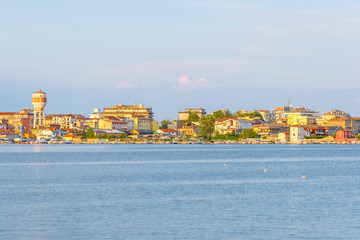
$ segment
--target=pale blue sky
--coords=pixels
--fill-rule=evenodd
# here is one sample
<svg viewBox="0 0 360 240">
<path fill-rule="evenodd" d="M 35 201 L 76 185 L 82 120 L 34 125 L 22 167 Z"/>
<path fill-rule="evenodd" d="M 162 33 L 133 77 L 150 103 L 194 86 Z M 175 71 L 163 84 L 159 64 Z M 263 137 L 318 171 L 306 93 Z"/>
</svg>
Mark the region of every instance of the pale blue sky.
<svg viewBox="0 0 360 240">
<path fill-rule="evenodd" d="M 94 107 L 109 107 L 115 104 L 128 104 L 128 90 L 131 104 L 142 104 L 153 107 L 156 119 L 176 118 L 178 112 L 187 107 L 205 107 L 209 112 L 226 107 L 233 111 L 244 109 L 269 109 L 286 104 L 289 96 L 295 106 L 304 106 L 323 112 L 338 108 L 360 117 L 360 47 L 360 2 L 347 0 L 257 1 L 202 0 L 120 1 L 64 0 L 60 1 L 36 0 L 2 0 L 0 10 L 0 111 L 17 111 L 25 107 L 31 107 L 31 93 L 39 89 L 48 93 L 47 113 L 90 113 Z"/>
</svg>

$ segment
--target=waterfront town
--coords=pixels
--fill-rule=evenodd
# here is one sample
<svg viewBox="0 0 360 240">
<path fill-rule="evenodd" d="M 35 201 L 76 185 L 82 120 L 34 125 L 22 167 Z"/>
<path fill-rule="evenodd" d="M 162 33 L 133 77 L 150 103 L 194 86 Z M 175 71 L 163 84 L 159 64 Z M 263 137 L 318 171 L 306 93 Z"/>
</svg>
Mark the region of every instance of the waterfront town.
<svg viewBox="0 0 360 240">
<path fill-rule="evenodd" d="M 239 110 L 233 113 L 228 109 L 222 109 L 209 113 L 202 107 L 185 109 L 178 112 L 178 119 L 172 120 L 155 121 L 152 107 L 146 107 L 142 104 L 136 105 L 117 105 L 101 109 L 95 108 L 89 116 L 74 113 L 68 114 L 45 114 L 45 108 L 47 101 L 47 94 L 40 90 L 32 93 L 32 101 L 33 109 L 27 108 L 12 112 L 0 112 L 0 143 L 7 144 L 11 143 L 28 144 L 67 144 L 72 143 L 77 144 L 88 143 L 92 144 L 101 143 L 128 143 L 207 144 L 333 144 L 360 144 L 360 117 L 354 117 L 343 111 L 334 109 L 322 114 L 318 111 L 312 110 L 302 106 L 294 108 L 289 101 L 287 106 L 279 106 L 272 110 Z"/>
</svg>

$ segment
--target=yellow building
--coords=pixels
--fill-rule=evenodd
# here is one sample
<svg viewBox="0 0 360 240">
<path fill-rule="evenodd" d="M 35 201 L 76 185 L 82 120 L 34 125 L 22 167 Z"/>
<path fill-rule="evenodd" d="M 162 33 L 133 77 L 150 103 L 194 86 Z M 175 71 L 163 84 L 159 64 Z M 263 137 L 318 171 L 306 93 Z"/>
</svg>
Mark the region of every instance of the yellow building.
<svg viewBox="0 0 360 240">
<path fill-rule="evenodd" d="M 99 129 L 107 129 L 111 130 L 113 128 L 112 124 L 113 125 L 111 120 L 103 119 L 99 119 L 98 124 Z"/>
<path fill-rule="evenodd" d="M 67 141 L 72 141 L 75 136 L 74 134 L 68 134 L 64 136 L 63 135 L 63 139 Z"/>
<path fill-rule="evenodd" d="M 179 112 L 178 118 L 180 121 L 183 120 L 185 121 L 188 120 L 190 114 L 195 113 L 199 116 L 200 119 L 203 115 L 206 115 L 206 109 L 204 109 L 200 107 L 201 108 L 193 108 L 185 109 L 185 112 Z"/>
<path fill-rule="evenodd" d="M 319 116 L 318 112 L 313 111 L 308 109 L 304 107 L 301 107 L 294 109 L 286 113 L 287 119 L 287 123 L 289 126 L 300 125 L 305 125 L 316 124 L 316 120 L 320 117 Z"/>
<path fill-rule="evenodd" d="M 160 130 L 160 126 L 158 122 L 156 121 L 152 121 L 151 124 L 151 130 L 154 132 L 158 130 L 159 128 Z"/>
<path fill-rule="evenodd" d="M 142 117 L 150 119 L 150 121 L 152 121 L 153 115 L 152 108 L 145 108 L 142 103 L 138 105 L 116 105 L 112 108 L 104 108 L 103 112 L 101 113 L 104 118 L 111 116 L 122 118 L 132 118 L 136 116 Z"/>
<path fill-rule="evenodd" d="M 320 117 L 322 118 L 317 119 L 317 124 L 323 126 L 329 126 L 329 122 L 331 119 L 338 118 L 346 118 L 351 117 L 350 115 L 342 111 L 338 110 L 332 110 L 329 112 L 325 113 Z"/>
<path fill-rule="evenodd" d="M 145 130 L 151 130 L 151 120 L 148 118 L 141 116 L 135 116 L 131 118 L 134 120 L 134 129 Z"/>
</svg>

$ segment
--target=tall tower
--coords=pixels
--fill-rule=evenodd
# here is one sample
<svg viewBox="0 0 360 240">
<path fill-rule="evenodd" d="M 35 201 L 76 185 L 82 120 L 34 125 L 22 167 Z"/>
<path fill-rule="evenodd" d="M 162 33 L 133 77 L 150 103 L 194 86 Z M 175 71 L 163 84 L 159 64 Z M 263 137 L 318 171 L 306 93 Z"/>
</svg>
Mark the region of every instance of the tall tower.
<svg viewBox="0 0 360 240">
<path fill-rule="evenodd" d="M 35 92 L 32 95 L 32 103 L 34 107 L 34 115 L 33 128 L 36 128 L 40 126 L 45 126 L 45 114 L 44 109 L 46 105 L 47 100 L 46 93 L 40 90 Z"/>
</svg>

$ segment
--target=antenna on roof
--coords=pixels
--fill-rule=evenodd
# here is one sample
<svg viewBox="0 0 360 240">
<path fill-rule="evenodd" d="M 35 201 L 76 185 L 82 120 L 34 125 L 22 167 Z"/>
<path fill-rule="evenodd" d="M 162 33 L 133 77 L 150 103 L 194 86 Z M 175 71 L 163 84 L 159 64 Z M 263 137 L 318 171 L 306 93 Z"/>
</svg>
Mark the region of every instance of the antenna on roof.
<svg viewBox="0 0 360 240">
<path fill-rule="evenodd" d="M 291 101 L 289 97 L 288 102 L 288 107 L 292 108 L 294 106 L 291 105 Z"/>
</svg>

